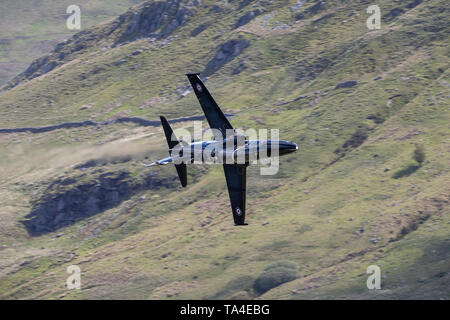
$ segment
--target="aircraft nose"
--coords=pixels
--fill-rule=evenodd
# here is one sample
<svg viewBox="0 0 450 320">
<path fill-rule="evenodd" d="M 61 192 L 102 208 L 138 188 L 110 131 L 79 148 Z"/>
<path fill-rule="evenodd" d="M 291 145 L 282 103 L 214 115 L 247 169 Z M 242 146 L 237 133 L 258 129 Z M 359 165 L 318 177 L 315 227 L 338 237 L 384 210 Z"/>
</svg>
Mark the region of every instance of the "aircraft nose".
<svg viewBox="0 0 450 320">
<path fill-rule="evenodd" d="M 296 143 L 292 142 L 290 142 L 289 145 L 288 149 L 293 152 L 298 150 L 298 145 Z"/>
<path fill-rule="evenodd" d="M 286 154 L 294 152 L 298 150 L 298 146 L 296 143 L 292 142 L 282 141 L 284 142 L 280 142 L 280 155 Z"/>
<path fill-rule="evenodd" d="M 290 150 L 298 150 L 298 147 L 296 143 L 292 142 L 287 142 L 286 144 L 286 148 Z"/>
</svg>

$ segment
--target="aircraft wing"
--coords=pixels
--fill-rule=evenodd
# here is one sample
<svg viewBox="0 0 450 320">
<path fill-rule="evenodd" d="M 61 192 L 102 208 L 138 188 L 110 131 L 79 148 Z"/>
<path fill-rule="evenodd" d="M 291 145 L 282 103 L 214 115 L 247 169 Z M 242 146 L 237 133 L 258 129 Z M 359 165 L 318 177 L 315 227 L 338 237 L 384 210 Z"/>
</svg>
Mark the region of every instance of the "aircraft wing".
<svg viewBox="0 0 450 320">
<path fill-rule="evenodd" d="M 199 73 L 188 73 L 187 76 L 191 84 L 196 95 L 203 110 L 207 120 L 209 124 L 212 129 L 218 129 L 222 133 L 222 137 L 214 137 L 218 140 L 226 139 L 226 129 L 234 129 L 215 101 L 199 77 Z"/>
<path fill-rule="evenodd" d="M 246 199 L 246 169 L 247 165 L 229 164 L 223 164 L 228 189 L 235 225 L 245 225 Z"/>
</svg>

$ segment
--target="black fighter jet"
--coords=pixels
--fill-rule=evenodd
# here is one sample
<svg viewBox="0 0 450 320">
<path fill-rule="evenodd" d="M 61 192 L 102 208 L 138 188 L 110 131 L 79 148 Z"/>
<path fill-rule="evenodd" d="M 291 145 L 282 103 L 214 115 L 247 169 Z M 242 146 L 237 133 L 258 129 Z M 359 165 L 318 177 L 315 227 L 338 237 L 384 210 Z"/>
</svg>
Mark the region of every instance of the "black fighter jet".
<svg viewBox="0 0 450 320">
<path fill-rule="evenodd" d="M 235 130 L 221 110 L 201 80 L 198 73 L 189 73 L 187 76 L 198 99 L 211 129 L 214 134 L 214 140 L 189 143 L 178 140 L 165 117 L 160 117 L 169 148 L 169 157 L 149 164 L 148 167 L 174 163 L 182 186 L 187 187 L 187 171 L 186 164 L 192 163 L 196 160 L 206 163 L 210 162 L 223 164 L 232 210 L 235 225 L 245 225 L 246 187 L 246 170 L 248 165 L 253 164 L 254 160 L 267 159 L 294 152 L 299 149 L 295 143 L 281 140 L 250 140 Z"/>
</svg>

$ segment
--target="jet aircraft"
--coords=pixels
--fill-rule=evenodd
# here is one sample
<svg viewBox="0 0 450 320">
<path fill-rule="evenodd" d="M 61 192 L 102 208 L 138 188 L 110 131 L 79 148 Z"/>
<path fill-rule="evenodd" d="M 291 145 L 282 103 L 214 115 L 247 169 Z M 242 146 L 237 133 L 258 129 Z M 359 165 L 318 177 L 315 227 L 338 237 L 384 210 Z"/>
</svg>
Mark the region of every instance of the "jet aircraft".
<svg viewBox="0 0 450 320">
<path fill-rule="evenodd" d="M 214 134 L 214 140 L 188 143 L 177 138 L 164 115 L 160 117 L 163 128 L 169 148 L 169 157 L 160 160 L 147 165 L 149 167 L 174 163 L 182 186 L 187 187 L 187 169 L 186 164 L 194 163 L 194 160 L 200 159 L 205 163 L 205 158 L 214 159 L 214 163 L 223 163 L 233 216 L 235 225 L 248 225 L 245 221 L 246 205 L 246 169 L 253 162 L 250 160 L 268 158 L 287 154 L 297 151 L 298 147 L 296 143 L 280 140 L 249 140 L 244 136 L 236 133 L 229 121 L 211 95 L 197 73 L 186 74 L 202 108 L 208 123 Z"/>
</svg>

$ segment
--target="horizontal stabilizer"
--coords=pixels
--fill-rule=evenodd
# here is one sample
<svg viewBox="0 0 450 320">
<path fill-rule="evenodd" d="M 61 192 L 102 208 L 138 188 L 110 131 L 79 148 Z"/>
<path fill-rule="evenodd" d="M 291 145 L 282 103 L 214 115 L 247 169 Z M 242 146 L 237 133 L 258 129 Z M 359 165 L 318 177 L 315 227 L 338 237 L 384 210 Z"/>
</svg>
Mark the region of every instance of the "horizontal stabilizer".
<svg viewBox="0 0 450 320">
<path fill-rule="evenodd" d="M 169 148 L 170 149 L 171 149 L 179 143 L 178 139 L 174 133 L 166 118 L 164 116 L 160 116 L 161 123 L 163 127 L 163 128 L 166 138 Z"/>
<path fill-rule="evenodd" d="M 167 120 L 164 116 L 160 116 L 161 121 L 164 131 L 169 148 L 169 152 L 171 155 L 171 150 L 180 143 L 173 131 Z M 182 186 L 185 187 L 187 186 L 187 168 L 185 162 L 180 164 L 175 164 L 176 169 Z M 170 160 L 165 161 L 165 159 L 159 161 L 154 165 L 163 165 L 172 162 L 174 158 L 169 157 Z M 153 164 L 148 165 L 152 166 Z"/>
</svg>

